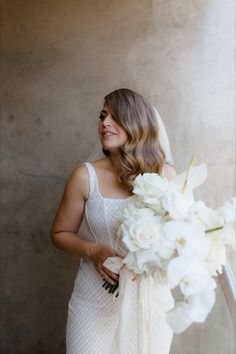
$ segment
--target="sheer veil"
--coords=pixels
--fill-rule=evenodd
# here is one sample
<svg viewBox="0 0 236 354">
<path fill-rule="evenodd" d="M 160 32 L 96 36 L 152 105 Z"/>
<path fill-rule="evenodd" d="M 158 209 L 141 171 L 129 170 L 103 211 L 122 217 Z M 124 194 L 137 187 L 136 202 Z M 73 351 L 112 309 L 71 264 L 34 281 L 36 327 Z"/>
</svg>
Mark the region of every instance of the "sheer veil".
<svg viewBox="0 0 236 354">
<path fill-rule="evenodd" d="M 158 123 L 159 129 L 159 136 L 160 144 L 164 152 L 166 157 L 165 159 L 166 163 L 173 166 L 174 162 L 170 146 L 169 140 L 164 124 L 160 115 L 155 106 L 153 106 L 154 109 L 156 114 L 156 118 Z M 100 142 L 97 142 L 97 143 L 87 158 L 87 161 L 91 162 L 101 158 L 104 157 L 104 156 Z"/>
<path fill-rule="evenodd" d="M 170 146 L 169 140 L 164 124 L 160 115 L 155 106 L 153 106 L 153 107 L 155 111 L 158 124 L 159 128 L 159 136 L 160 144 L 164 152 L 166 157 L 165 158 L 166 163 L 167 163 L 170 165 L 174 166 L 174 162 L 173 157 Z"/>
</svg>

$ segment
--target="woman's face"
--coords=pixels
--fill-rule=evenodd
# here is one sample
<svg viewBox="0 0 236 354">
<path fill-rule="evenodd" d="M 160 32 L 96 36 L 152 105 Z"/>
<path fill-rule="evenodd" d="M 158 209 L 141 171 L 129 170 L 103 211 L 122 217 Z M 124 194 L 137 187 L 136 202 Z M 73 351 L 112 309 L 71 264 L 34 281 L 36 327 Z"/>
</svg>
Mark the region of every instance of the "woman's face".
<svg viewBox="0 0 236 354">
<path fill-rule="evenodd" d="M 109 110 L 105 103 L 103 109 L 100 113 L 99 119 L 98 130 L 99 135 L 101 143 L 104 149 L 113 152 L 117 151 L 127 140 L 128 136 L 125 130 L 113 119 Z"/>
</svg>

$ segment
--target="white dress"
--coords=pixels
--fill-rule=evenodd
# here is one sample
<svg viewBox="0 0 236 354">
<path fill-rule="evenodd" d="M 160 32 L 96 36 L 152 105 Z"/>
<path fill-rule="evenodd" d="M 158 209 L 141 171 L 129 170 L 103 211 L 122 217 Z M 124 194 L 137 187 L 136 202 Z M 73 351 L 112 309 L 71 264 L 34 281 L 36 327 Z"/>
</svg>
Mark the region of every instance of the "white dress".
<svg viewBox="0 0 236 354">
<path fill-rule="evenodd" d="M 118 317 L 118 300 L 114 301 L 112 296 L 102 287 L 104 281 L 102 277 L 96 270 L 93 262 L 87 259 L 82 259 L 77 273 L 72 294 L 68 306 L 68 314 L 66 328 L 66 354 L 112 354 L 111 346 L 113 337 L 116 329 Z M 105 198 L 101 196 L 99 189 L 98 182 L 95 170 L 91 164 L 87 162 L 85 164 L 89 173 L 89 197 L 86 203 L 85 211 L 79 233 L 82 238 L 111 246 L 114 250 L 117 223 L 127 199 L 121 199 Z M 161 286 L 153 304 L 152 318 L 155 324 L 152 331 L 153 351 L 146 354 L 168 354 L 170 349 L 173 332 L 166 322 L 165 317 L 165 311 L 173 307 L 174 301 L 170 290 L 166 287 Z M 127 350 L 125 354 L 138 354 L 137 344 L 138 342 L 138 331 L 133 331 L 126 346 Z M 125 256 L 126 252 L 125 247 L 120 240 L 115 250 Z"/>
</svg>

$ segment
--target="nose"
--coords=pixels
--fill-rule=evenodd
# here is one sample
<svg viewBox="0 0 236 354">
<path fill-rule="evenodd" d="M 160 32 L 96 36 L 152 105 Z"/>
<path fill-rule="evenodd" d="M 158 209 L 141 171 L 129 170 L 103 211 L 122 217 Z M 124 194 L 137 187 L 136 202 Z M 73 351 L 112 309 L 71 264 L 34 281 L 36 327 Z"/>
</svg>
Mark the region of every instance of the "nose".
<svg viewBox="0 0 236 354">
<path fill-rule="evenodd" d="M 111 124 L 111 119 L 110 115 L 107 115 L 107 116 L 103 118 L 102 122 L 103 126 L 110 126 Z"/>
</svg>

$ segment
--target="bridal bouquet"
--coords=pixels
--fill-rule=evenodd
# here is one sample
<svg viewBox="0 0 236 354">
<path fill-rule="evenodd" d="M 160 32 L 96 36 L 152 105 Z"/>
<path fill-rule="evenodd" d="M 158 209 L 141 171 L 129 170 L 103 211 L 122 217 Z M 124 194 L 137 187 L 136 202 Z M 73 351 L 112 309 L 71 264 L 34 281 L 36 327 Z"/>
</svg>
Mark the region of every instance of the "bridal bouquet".
<svg viewBox="0 0 236 354">
<path fill-rule="evenodd" d="M 129 200 L 124 209 L 122 219 L 119 225 L 117 234 L 126 246 L 128 251 L 125 258 L 113 257 L 107 259 L 103 264 L 111 270 L 121 274 L 121 269 L 126 269 L 140 279 L 151 279 L 156 287 L 159 284 L 168 285 L 170 289 L 179 288 L 182 298 L 166 314 L 166 321 L 175 333 L 181 333 L 194 322 L 203 323 L 214 305 L 216 283 L 213 277 L 222 272 L 222 267 L 226 262 L 226 246 L 231 246 L 235 251 L 235 221 L 236 201 L 235 197 L 225 203 L 222 208 L 214 209 L 207 207 L 203 201 L 195 201 L 192 191 L 206 180 L 208 167 L 204 164 L 193 167 L 193 157 L 187 170 L 176 177 L 175 181 L 169 181 L 165 178 L 155 173 L 145 173 L 136 177 L 134 181 L 133 195 Z M 124 301 L 124 292 L 121 288 L 123 283 L 120 276 L 119 292 L 122 292 Z M 117 295 L 117 289 L 113 295 Z"/>
</svg>

